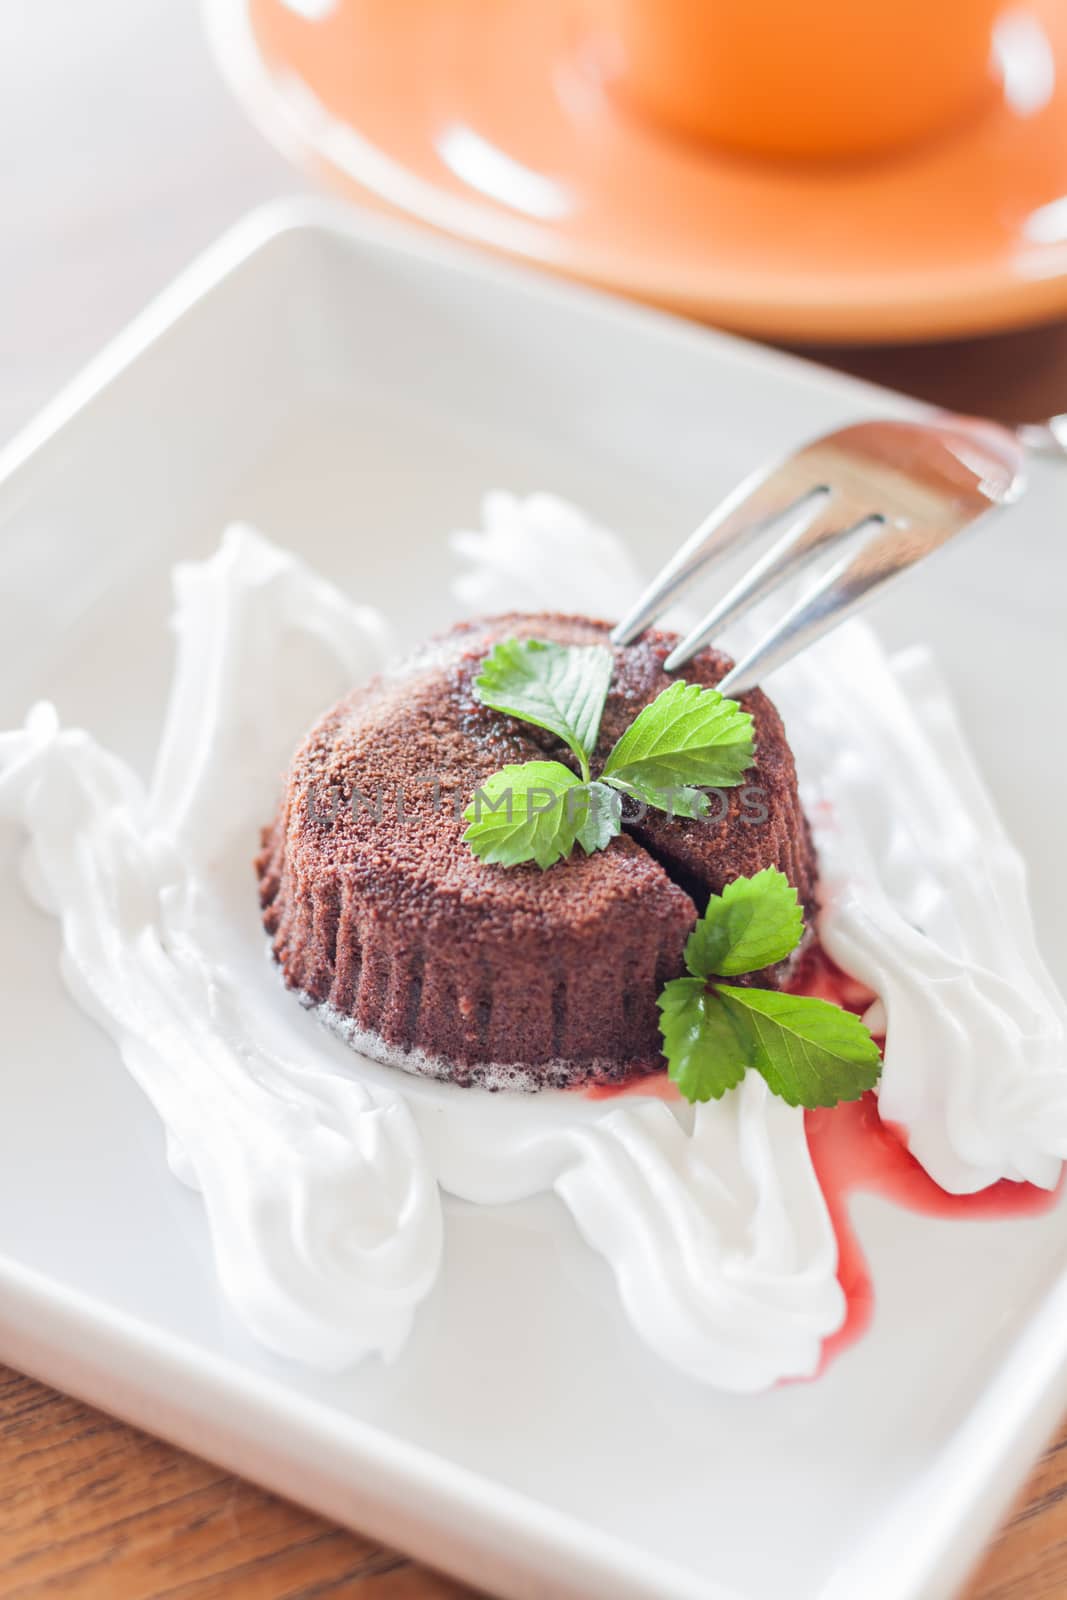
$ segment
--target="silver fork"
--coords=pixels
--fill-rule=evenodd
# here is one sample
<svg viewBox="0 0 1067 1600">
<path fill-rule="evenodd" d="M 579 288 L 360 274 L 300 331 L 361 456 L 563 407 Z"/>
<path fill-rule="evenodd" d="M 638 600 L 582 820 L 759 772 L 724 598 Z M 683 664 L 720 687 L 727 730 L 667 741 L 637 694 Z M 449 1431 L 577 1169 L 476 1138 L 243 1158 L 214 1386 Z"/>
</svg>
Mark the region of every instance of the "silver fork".
<svg viewBox="0 0 1067 1600">
<path fill-rule="evenodd" d="M 991 512 L 1014 502 L 1024 492 L 1026 446 L 1060 454 L 1064 444 L 1050 423 L 1013 431 L 992 422 L 946 414 L 921 422 L 886 421 L 857 423 L 820 437 L 774 465 L 755 472 L 717 506 L 667 564 L 611 636 L 616 643 L 627 645 L 656 619 L 707 568 L 732 549 L 781 523 L 785 531 L 667 657 L 665 667 L 674 671 L 788 579 L 839 548 L 840 555 L 770 632 L 725 675 L 718 687 L 724 693 L 741 694 L 857 610 L 886 584 Z"/>
</svg>

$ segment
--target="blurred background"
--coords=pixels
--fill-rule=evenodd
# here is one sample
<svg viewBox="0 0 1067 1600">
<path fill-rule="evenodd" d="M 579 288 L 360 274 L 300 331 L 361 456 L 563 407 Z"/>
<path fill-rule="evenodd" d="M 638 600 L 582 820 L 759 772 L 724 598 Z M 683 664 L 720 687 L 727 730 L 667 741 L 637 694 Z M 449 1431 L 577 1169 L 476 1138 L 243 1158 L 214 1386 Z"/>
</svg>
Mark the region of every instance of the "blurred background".
<svg viewBox="0 0 1067 1600">
<path fill-rule="evenodd" d="M 0 250 L 0 436 L 7 437 L 184 265 L 247 208 L 271 196 L 301 187 L 301 180 L 250 126 L 223 85 L 209 55 L 197 6 L 190 0 L 8 0 L 0 9 L 0 184 L 3 244 Z"/>
<path fill-rule="evenodd" d="M 0 10 L 0 120 L 3 248 L 0 252 L 0 371 L 0 437 L 7 437 L 181 267 L 241 213 L 266 198 L 313 186 L 307 172 L 287 161 L 254 129 L 223 77 L 209 45 L 200 7 L 191 0 L 9 0 Z M 1067 408 L 1067 325 L 1042 313 L 1037 327 L 948 342 L 830 345 L 795 337 L 786 341 L 806 354 L 947 405 L 1017 420 Z M 965 209 L 989 208 L 982 186 L 991 173 L 985 155 L 976 151 L 972 193 L 961 197 Z M 434 0 L 400 0 L 390 10 L 415 30 L 421 5 L 440 11 Z M 585 142 L 593 175 L 605 157 L 593 127 Z M 387 85 L 389 96 L 404 110 L 405 83 L 399 76 Z M 787 273 L 793 245 L 784 231 L 777 252 Z M 315 9 L 310 0 L 291 6 L 296 25 Z M 216 17 L 236 12 L 233 0 L 217 0 L 210 8 Z M 879 173 L 878 159 L 861 172 L 865 190 Z M 795 188 L 804 170 L 795 166 L 784 181 Z M 482 70 L 472 49 L 473 75 Z"/>
</svg>

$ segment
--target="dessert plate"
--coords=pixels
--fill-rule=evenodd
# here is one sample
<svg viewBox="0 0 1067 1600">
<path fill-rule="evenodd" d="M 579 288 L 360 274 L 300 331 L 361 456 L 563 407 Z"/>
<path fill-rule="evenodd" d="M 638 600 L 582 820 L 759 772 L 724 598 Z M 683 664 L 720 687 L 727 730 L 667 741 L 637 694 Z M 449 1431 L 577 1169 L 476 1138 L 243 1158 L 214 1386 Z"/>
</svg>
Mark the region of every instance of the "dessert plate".
<svg viewBox="0 0 1067 1600">
<path fill-rule="evenodd" d="M 967 334 L 1036 321 L 1067 309 L 1067 12 L 1053 0 L 1005 11 L 994 42 L 1001 84 L 978 117 L 943 137 L 890 158 L 832 166 L 776 164 L 711 151 L 660 132 L 620 110 L 605 92 L 580 23 L 581 6 L 527 0 L 421 0 L 416 28 L 406 7 L 386 4 L 346 5 L 299 0 L 204 0 L 209 33 L 224 73 L 254 121 L 288 155 L 358 198 L 411 214 L 437 228 L 618 291 L 760 335 L 801 340 L 894 341 Z"/>
<path fill-rule="evenodd" d="M 0 1357 L 502 1595 L 732 1596 L 736 1600 L 940 1596 L 954 1591 L 1067 1399 L 1067 1211 L 1014 1220 L 930 1219 L 860 1195 L 851 1211 L 878 1290 L 873 1326 L 818 1379 L 744 1397 L 701 1388 L 655 1356 L 620 1315 L 612 1281 L 551 1195 L 491 1208 L 445 1200 L 446 1263 L 401 1354 L 329 1376 L 271 1354 L 253 1340 L 218 1294 L 202 1200 L 173 1179 L 156 1114 L 59 979 L 57 926 L 25 899 L 16 881 L 24 839 L 0 829 L 0 953 L 6 1024 L 0 1098 Z M 503 483 L 523 495 L 548 484 L 622 532 L 640 565 L 651 571 L 708 504 L 768 454 L 862 414 L 915 414 L 904 401 L 793 361 L 487 261 L 391 225 L 358 223 L 345 208 L 307 201 L 255 213 L 196 265 L 5 451 L 0 466 L 0 635 L 4 640 L 0 727 L 15 727 L 42 695 L 147 776 L 173 665 L 166 632 L 173 562 L 210 556 L 227 521 L 245 518 L 363 602 L 401 621 L 401 646 L 447 624 L 457 564 L 446 531 L 475 524 L 484 487 Z M 985 778 L 1030 862 L 1039 939 L 1061 985 L 1067 973 L 1066 868 L 1060 838 L 1066 760 L 1058 739 L 1065 550 L 1056 535 L 1057 470 L 1038 463 L 1031 492 L 1012 520 L 1012 556 L 1026 572 L 1026 618 L 1005 607 L 1002 543 L 983 535 L 874 612 L 890 645 L 933 640 Z M 1004 663 L 1027 662 L 1025 694 Z M 551 579 L 566 604 L 567 572 Z"/>
</svg>

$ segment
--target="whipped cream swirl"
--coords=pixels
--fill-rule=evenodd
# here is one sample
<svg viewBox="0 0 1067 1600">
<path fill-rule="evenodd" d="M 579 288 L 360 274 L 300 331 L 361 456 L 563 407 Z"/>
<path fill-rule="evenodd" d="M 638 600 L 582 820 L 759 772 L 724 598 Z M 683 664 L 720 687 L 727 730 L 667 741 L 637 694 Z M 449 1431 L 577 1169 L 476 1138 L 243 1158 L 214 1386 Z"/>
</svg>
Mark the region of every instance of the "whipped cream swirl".
<svg viewBox="0 0 1067 1600">
<path fill-rule="evenodd" d="M 251 1331 L 275 1352 L 328 1369 L 400 1350 L 441 1265 L 441 1190 L 487 1205 L 554 1189 L 588 1242 L 609 1262 L 631 1325 L 662 1357 L 701 1381 L 745 1393 L 817 1369 L 822 1343 L 845 1318 L 833 1228 L 808 1155 L 802 1113 L 773 1098 L 755 1074 L 722 1101 L 693 1109 L 638 1092 L 600 1101 L 576 1093 L 488 1094 L 406 1076 L 348 1051 L 291 1001 L 266 960 L 248 865 L 294 740 L 323 706 L 386 659 L 385 624 L 248 529 L 230 528 L 213 559 L 175 569 L 177 666 L 154 775 L 148 786 L 84 732 L 61 728 L 52 707 L 35 707 L 23 728 L 0 736 L 0 815 L 21 822 L 30 837 L 27 885 L 62 922 L 64 972 L 74 995 L 114 1036 L 123 1061 L 164 1120 L 173 1169 L 202 1193 L 222 1290 Z M 853 623 L 784 675 L 781 692 L 831 890 L 821 932 L 832 956 L 882 995 L 889 1029 L 882 1109 L 905 1126 L 914 1151 L 943 1186 L 966 1191 L 1007 1175 L 1052 1185 L 1067 1147 L 1063 1008 L 1034 950 L 1018 858 L 999 830 L 945 697 L 923 656 L 891 666 L 867 630 Z M 470 567 L 456 587 L 472 608 L 619 610 L 640 582 L 613 536 L 558 500 L 489 496 L 484 530 L 454 536 Z M 944 836 L 930 837 L 916 772 L 935 790 Z M 567 592 L 546 594 L 544 573 L 566 574 Z"/>
</svg>

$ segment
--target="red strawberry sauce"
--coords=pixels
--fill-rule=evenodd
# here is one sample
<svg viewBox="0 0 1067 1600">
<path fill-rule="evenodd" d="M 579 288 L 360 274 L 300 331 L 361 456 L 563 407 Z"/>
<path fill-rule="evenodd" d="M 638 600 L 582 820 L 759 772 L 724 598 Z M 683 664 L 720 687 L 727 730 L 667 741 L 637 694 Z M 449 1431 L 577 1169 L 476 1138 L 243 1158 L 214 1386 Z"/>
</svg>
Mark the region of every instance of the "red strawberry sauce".
<svg viewBox="0 0 1067 1600">
<path fill-rule="evenodd" d="M 805 1112 L 805 1125 L 813 1165 L 825 1198 L 838 1243 L 838 1275 L 848 1303 L 845 1324 L 824 1344 L 822 1368 L 866 1330 L 873 1312 L 874 1292 L 866 1261 L 847 1214 L 850 1194 L 863 1191 L 876 1193 L 909 1210 L 932 1216 L 977 1219 L 1041 1214 L 1055 1206 L 1061 1188 L 1049 1191 L 1005 1179 L 974 1195 L 952 1195 L 941 1189 L 907 1150 L 901 1131 L 880 1119 L 875 1094 L 867 1094 L 861 1101 Z M 866 1010 L 875 996 L 836 967 L 819 948 L 806 960 L 791 987 L 794 992 L 824 998 L 860 1015 Z M 598 1087 L 586 1091 L 591 1098 L 604 1099 L 629 1093 L 656 1094 L 668 1100 L 677 1098 L 677 1091 L 663 1072 L 618 1086 Z"/>
</svg>

